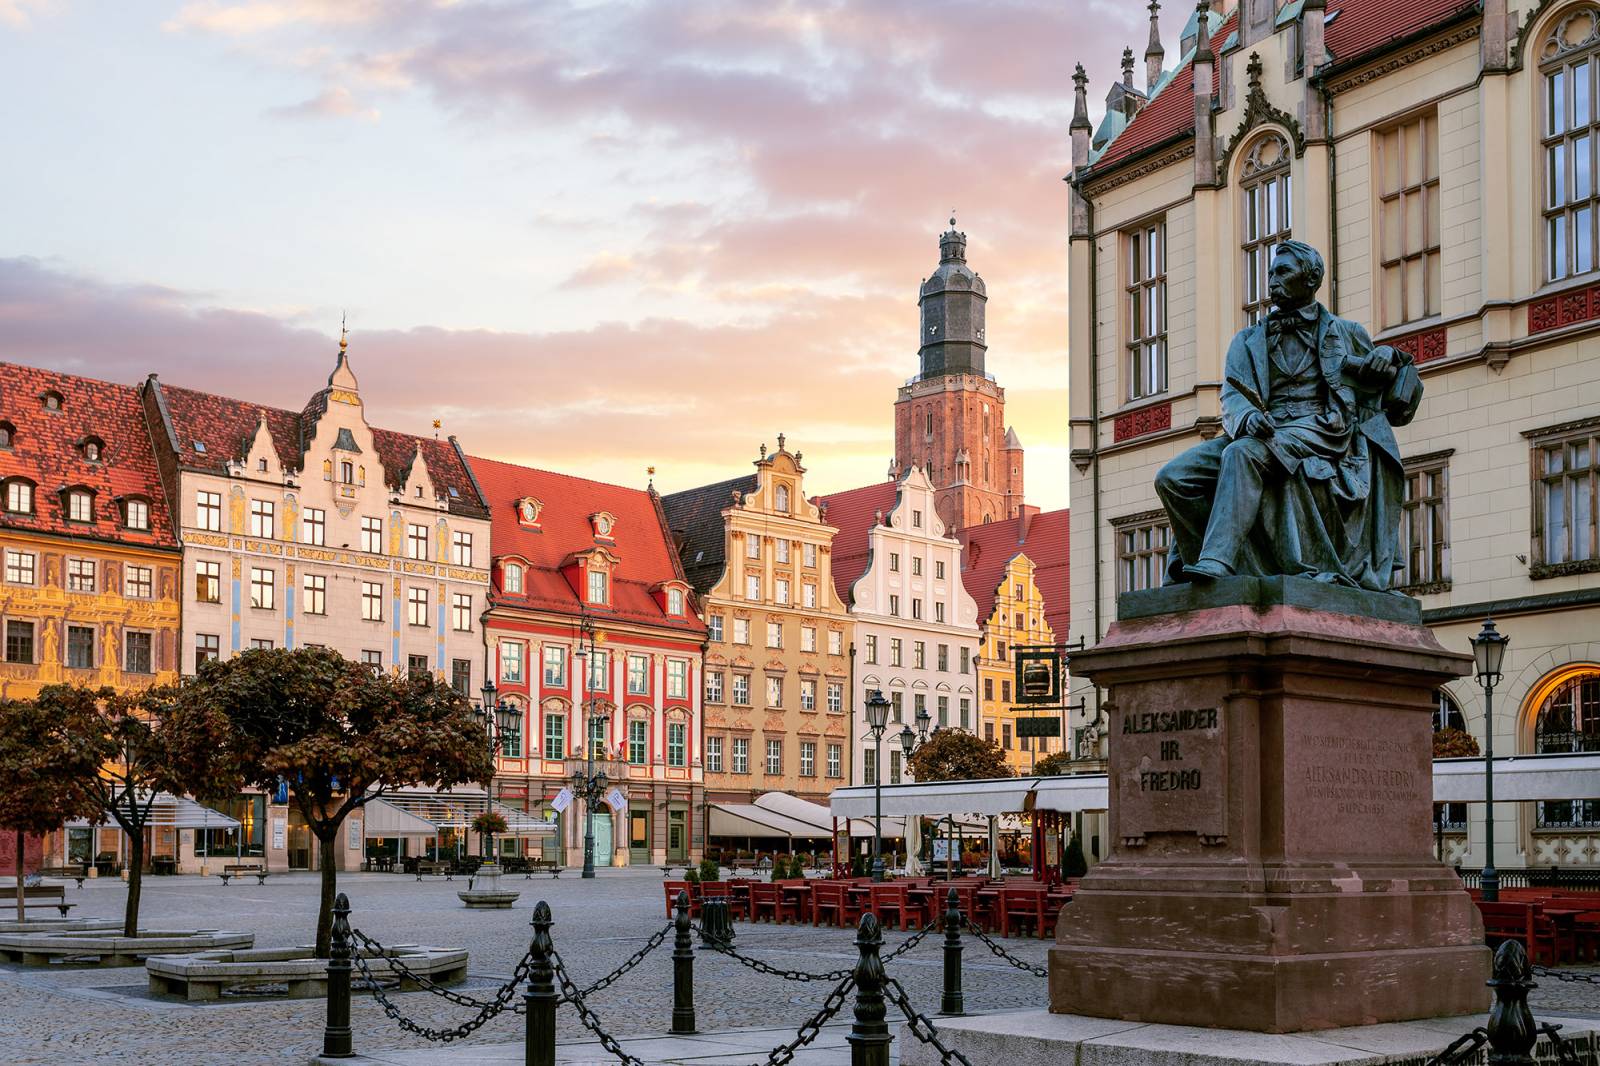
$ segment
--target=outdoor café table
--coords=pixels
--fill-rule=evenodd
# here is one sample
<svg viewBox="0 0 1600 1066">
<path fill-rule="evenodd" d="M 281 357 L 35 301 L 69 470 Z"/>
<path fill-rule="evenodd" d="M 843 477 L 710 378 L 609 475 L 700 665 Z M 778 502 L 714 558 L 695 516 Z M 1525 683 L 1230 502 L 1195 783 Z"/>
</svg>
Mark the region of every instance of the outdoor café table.
<svg viewBox="0 0 1600 1066">
<path fill-rule="evenodd" d="M 916 928 L 921 929 L 932 921 L 937 913 L 942 913 L 941 904 L 942 900 L 930 886 L 910 887 L 907 894 L 908 904 L 916 916 L 911 922 Z"/>
<path fill-rule="evenodd" d="M 811 922 L 812 894 L 812 888 L 810 884 L 803 882 L 785 883 L 781 885 L 782 893 L 785 901 L 792 901 L 798 922 Z"/>
</svg>

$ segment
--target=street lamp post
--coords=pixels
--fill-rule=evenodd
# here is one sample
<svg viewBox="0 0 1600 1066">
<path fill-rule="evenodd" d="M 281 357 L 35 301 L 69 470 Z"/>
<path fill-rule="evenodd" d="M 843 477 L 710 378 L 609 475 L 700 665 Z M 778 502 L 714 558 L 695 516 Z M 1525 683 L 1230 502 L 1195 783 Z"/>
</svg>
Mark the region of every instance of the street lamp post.
<svg viewBox="0 0 1600 1066">
<path fill-rule="evenodd" d="M 931 721 L 931 716 L 924 706 L 915 717 L 919 730 L 914 734 L 909 725 L 904 725 L 898 736 L 905 764 L 909 767 L 909 760 L 918 747 L 928 740 L 928 728 Z M 910 860 L 909 851 L 909 833 L 908 836 L 908 865 Z"/>
<path fill-rule="evenodd" d="M 587 879 L 595 878 L 593 816 L 595 803 L 603 798 L 609 779 L 603 770 L 596 772 L 594 767 L 595 725 L 600 722 L 602 738 L 607 717 L 596 717 L 591 660 L 595 651 L 595 635 L 592 621 L 586 615 L 582 621 L 582 635 L 588 646 L 581 642 L 574 655 L 579 661 L 587 697 L 588 711 L 585 728 L 585 769 L 571 774 L 570 786 L 574 794 L 583 799 L 585 807 L 584 859 L 581 877 Z"/>
<path fill-rule="evenodd" d="M 1494 865 L 1494 837 L 1493 689 L 1502 677 L 1501 670 L 1509 638 L 1497 632 L 1492 618 L 1486 618 L 1479 633 L 1471 639 L 1476 669 L 1476 679 L 1485 692 L 1485 741 L 1483 746 L 1485 770 L 1485 814 L 1486 862 L 1481 874 L 1480 885 L 1483 901 L 1498 902 L 1498 875 Z"/>
<path fill-rule="evenodd" d="M 881 801 L 882 761 L 882 738 L 887 724 L 890 703 L 877 688 L 868 695 L 865 705 L 869 729 L 875 745 L 874 773 L 875 811 L 873 847 L 872 880 L 878 882 L 884 881 L 884 868 L 881 851 L 882 840 L 881 827 L 882 816 Z"/>
<path fill-rule="evenodd" d="M 489 737 L 490 777 L 485 781 L 486 811 L 492 811 L 494 805 L 492 785 L 497 759 L 504 738 L 516 729 L 520 716 L 515 706 L 509 703 L 497 700 L 497 690 L 492 678 L 487 678 L 481 689 L 482 701 L 477 713 Z M 486 835 L 479 845 L 488 848 L 488 854 L 482 856 L 486 862 L 496 862 L 493 838 Z"/>
</svg>

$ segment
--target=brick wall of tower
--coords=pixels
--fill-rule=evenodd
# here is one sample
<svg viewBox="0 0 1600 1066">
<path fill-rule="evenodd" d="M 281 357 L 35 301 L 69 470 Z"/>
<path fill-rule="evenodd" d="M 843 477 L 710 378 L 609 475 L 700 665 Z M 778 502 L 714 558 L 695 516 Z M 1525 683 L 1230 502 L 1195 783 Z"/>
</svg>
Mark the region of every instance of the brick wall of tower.
<svg viewBox="0 0 1600 1066">
<path fill-rule="evenodd" d="M 927 471 L 936 489 L 939 515 L 950 529 L 1008 517 L 1012 512 L 1012 456 L 1017 456 L 1018 475 L 1015 490 L 1020 494 L 1020 453 L 1005 451 L 1004 390 L 989 379 L 975 375 L 943 375 L 913 382 L 900 390 L 895 411 L 895 459 L 900 470 L 914 463 Z M 971 463 L 964 478 L 958 477 L 957 460 L 964 450 Z"/>
</svg>

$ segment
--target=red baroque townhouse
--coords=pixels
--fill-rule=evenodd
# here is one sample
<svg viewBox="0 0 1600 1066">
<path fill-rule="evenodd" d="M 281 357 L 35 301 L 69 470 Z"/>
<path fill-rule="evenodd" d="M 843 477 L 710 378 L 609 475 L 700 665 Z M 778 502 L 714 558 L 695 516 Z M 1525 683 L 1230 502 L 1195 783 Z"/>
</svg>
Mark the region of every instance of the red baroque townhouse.
<svg viewBox="0 0 1600 1066">
<path fill-rule="evenodd" d="M 500 698 L 522 712 L 521 729 L 503 736 L 494 790 L 503 803 L 544 814 L 575 771 L 602 770 L 627 800 L 620 810 L 599 802 L 593 811 L 596 865 L 698 862 L 704 845 L 695 830 L 703 805 L 701 667 L 707 633 L 670 541 L 657 494 L 475 457 L 469 463 L 492 514 L 492 586 L 484 625 L 487 666 Z M 581 864 L 586 814 L 581 800 L 558 815 L 562 830 L 545 857 Z"/>
</svg>

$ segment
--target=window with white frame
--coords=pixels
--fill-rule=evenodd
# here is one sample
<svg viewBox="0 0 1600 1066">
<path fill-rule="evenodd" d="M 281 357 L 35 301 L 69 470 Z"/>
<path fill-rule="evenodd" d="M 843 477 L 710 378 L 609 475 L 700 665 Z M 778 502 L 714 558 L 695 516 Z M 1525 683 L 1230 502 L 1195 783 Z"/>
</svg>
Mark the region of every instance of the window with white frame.
<svg viewBox="0 0 1600 1066">
<path fill-rule="evenodd" d="M 361 662 L 375 673 L 381 672 L 383 664 L 381 651 L 369 649 L 363 649 L 361 653 Z"/>
<path fill-rule="evenodd" d="M 802 586 L 802 605 L 807 608 L 815 608 L 817 605 L 817 585 L 812 582 L 805 582 Z"/>
<path fill-rule="evenodd" d="M 94 560 L 78 559 L 68 559 L 67 570 L 68 591 L 92 593 L 97 591 L 97 565 Z"/>
<path fill-rule="evenodd" d="M 837 779 L 842 777 L 842 745 L 835 743 L 830 743 L 827 747 L 827 777 Z"/>
<path fill-rule="evenodd" d="M 307 507 L 302 514 L 301 533 L 303 543 L 315 546 L 325 546 L 326 528 L 326 518 L 324 509 Z"/>
<path fill-rule="evenodd" d="M 1244 312 L 1247 322 L 1253 324 L 1264 319 L 1270 310 L 1271 302 L 1268 283 L 1272 256 L 1277 246 L 1291 237 L 1292 215 L 1292 194 L 1290 169 L 1291 151 L 1287 141 L 1278 131 L 1270 131 L 1253 142 L 1245 158 L 1240 177 L 1243 222 L 1242 246 Z"/>
<path fill-rule="evenodd" d="M 463 531 L 452 531 L 452 560 L 455 566 L 471 567 L 473 563 L 473 536 L 471 532 Z"/>
<path fill-rule="evenodd" d="M 804 566 L 814 568 L 817 564 L 817 544 L 808 542 L 803 544 L 802 559 Z"/>
<path fill-rule="evenodd" d="M 1124 232 L 1123 239 L 1128 268 L 1126 283 L 1126 399 L 1132 401 L 1164 393 L 1167 388 L 1167 349 L 1166 226 L 1163 218 Z"/>
<path fill-rule="evenodd" d="M 721 703 L 723 694 L 723 671 L 708 671 L 706 674 L 704 700 L 709 703 Z"/>
<path fill-rule="evenodd" d="M 251 589 L 251 608 L 267 610 L 275 609 L 275 571 L 269 568 L 252 568 L 250 577 Z"/>
<path fill-rule="evenodd" d="M 667 590 L 667 613 L 674 616 L 683 616 L 685 609 L 685 599 L 683 590 L 675 588 Z"/>
<path fill-rule="evenodd" d="M 1376 133 L 1381 285 L 1381 320 L 1385 329 L 1439 314 L 1441 296 L 1440 239 L 1440 209 L 1437 114 L 1432 109 Z"/>
<path fill-rule="evenodd" d="M 220 563 L 216 561 L 198 560 L 195 565 L 195 597 L 197 602 L 206 603 L 220 603 Z"/>
<path fill-rule="evenodd" d="M 642 719 L 631 719 L 628 723 L 627 762 L 632 765 L 643 766 L 647 762 L 648 742 L 648 722 Z"/>
<path fill-rule="evenodd" d="M 524 571 L 520 564 L 507 562 L 502 567 L 502 588 L 505 593 L 512 594 L 521 594 L 523 590 Z"/>
<path fill-rule="evenodd" d="M 800 650 L 804 652 L 813 653 L 817 650 L 817 631 L 815 626 L 802 625 L 800 629 L 801 643 Z"/>
<path fill-rule="evenodd" d="M 750 559 L 759 559 L 761 554 L 760 549 L 760 545 L 761 541 L 759 536 L 754 534 L 745 534 L 746 550 L 746 557 Z"/>
<path fill-rule="evenodd" d="M 502 640 L 499 645 L 499 673 L 501 681 L 519 684 L 523 681 L 523 643 L 516 641 Z"/>
<path fill-rule="evenodd" d="M 413 560 L 420 560 L 425 561 L 429 558 L 428 543 L 429 538 L 428 529 L 425 525 L 412 523 L 407 525 L 407 557 Z"/>
<path fill-rule="evenodd" d="M 274 501 L 252 499 L 250 503 L 249 532 L 252 537 L 271 539 L 275 537 L 275 505 Z"/>
<path fill-rule="evenodd" d="M 742 618 L 735 618 L 733 628 L 733 643 L 740 645 L 747 645 L 751 644 L 750 633 L 750 620 Z"/>
<path fill-rule="evenodd" d="M 542 672 L 544 687 L 557 688 L 565 687 L 567 683 L 566 675 L 567 649 L 560 645 L 544 645 L 542 649 Z"/>
<path fill-rule="evenodd" d="M 626 681 L 628 695 L 644 695 L 649 693 L 649 659 L 647 655 L 629 653 L 626 660 Z"/>
<path fill-rule="evenodd" d="M 732 680 L 732 704 L 740 706 L 748 706 L 750 702 L 750 678 L 748 674 L 734 673 Z"/>
<path fill-rule="evenodd" d="M 1598 16 L 1595 9 L 1584 5 L 1562 19 L 1540 45 L 1543 92 L 1542 144 L 1544 157 L 1543 198 L 1545 281 L 1556 281 L 1596 270 L 1596 228 L 1600 223 L 1600 206 L 1597 202 L 1595 156 L 1600 119 L 1597 115 L 1596 79 L 1600 64 L 1600 40 L 1595 31 Z"/>
<path fill-rule="evenodd" d="M 687 766 L 687 723 L 674 721 L 666 724 L 667 743 L 667 766 L 677 768 L 681 768 Z"/>
<path fill-rule="evenodd" d="M 790 491 L 787 485 L 780 484 L 776 486 L 774 494 L 775 502 L 775 510 L 784 513 L 790 512 Z"/>
<path fill-rule="evenodd" d="M 838 713 L 842 712 L 843 694 L 843 683 L 829 682 L 827 686 L 827 710 L 831 713 Z"/>
<path fill-rule="evenodd" d="M 712 642 L 721 642 L 724 638 L 724 617 L 718 613 L 709 616 L 707 620 L 708 630 L 708 640 Z"/>
<path fill-rule="evenodd" d="M 775 543 L 776 560 L 780 563 L 788 563 L 790 560 L 790 541 L 785 538 L 779 538 Z"/>
<path fill-rule="evenodd" d="M 831 655 L 843 655 L 843 635 L 841 631 L 831 629 L 828 633 L 828 653 Z"/>
<path fill-rule="evenodd" d="M 766 624 L 766 647 L 770 649 L 781 649 L 783 645 L 783 626 L 781 622 L 769 620 Z"/>
<path fill-rule="evenodd" d="M 719 773 L 723 771 L 723 738 L 719 736 L 707 736 L 706 741 L 706 772 Z"/>
<path fill-rule="evenodd" d="M 761 597 L 761 583 L 760 576 L 756 574 L 748 574 L 746 577 L 746 584 L 745 599 L 753 601 L 759 601 Z"/>
<path fill-rule="evenodd" d="M 71 490 L 66 495 L 66 520 L 79 523 L 94 523 L 93 493 L 85 490 Z"/>
<path fill-rule="evenodd" d="M 377 517 L 363 516 L 361 520 L 361 543 L 362 551 L 371 554 L 384 554 L 383 533 L 383 519 Z"/>
<path fill-rule="evenodd" d="M 306 574 L 303 578 L 302 608 L 304 613 L 312 615 L 326 615 L 326 601 L 327 579 L 325 575 Z"/>
<path fill-rule="evenodd" d="M 195 523 L 198 529 L 207 531 L 220 532 L 222 528 L 222 510 L 220 493 L 208 491 L 199 491 L 196 495 L 196 516 Z"/>
<path fill-rule="evenodd" d="M 590 604 L 603 605 L 608 604 L 608 572 L 591 566 L 587 571 L 587 599 Z"/>
<path fill-rule="evenodd" d="M 766 705 L 771 708 L 781 708 L 783 704 L 784 679 L 780 676 L 770 675 L 766 679 Z"/>
<path fill-rule="evenodd" d="M 766 773 L 770 775 L 782 774 L 782 742 L 778 739 L 768 739 L 766 743 Z"/>
<path fill-rule="evenodd" d="M 452 629 L 457 632 L 470 632 L 472 628 L 472 596 L 467 593 L 453 593 L 452 598 Z"/>
<path fill-rule="evenodd" d="M 383 605 L 383 585 L 379 582 L 371 582 L 363 581 L 361 591 L 361 616 L 363 620 L 372 621 L 382 621 L 384 616 Z"/>
<path fill-rule="evenodd" d="M 587 686 L 590 691 L 602 692 L 610 691 L 610 653 L 606 650 L 592 649 L 588 655 Z"/>
<path fill-rule="evenodd" d="M 688 689 L 689 665 L 688 660 L 676 658 L 669 658 L 666 663 L 667 671 L 666 675 L 667 689 L 666 695 L 670 699 L 688 699 Z"/>
<path fill-rule="evenodd" d="M 802 741 L 800 745 L 800 775 L 806 777 L 814 777 L 816 772 L 816 743 L 809 741 Z"/>
<path fill-rule="evenodd" d="M 547 712 L 544 716 L 544 757 L 551 759 L 559 759 L 564 757 L 566 753 L 565 741 L 566 735 L 566 714 Z"/>
<path fill-rule="evenodd" d="M 731 768 L 732 772 L 741 774 L 749 772 L 749 738 L 736 737 L 731 740 Z"/>
<path fill-rule="evenodd" d="M 790 584 L 788 580 L 784 578 L 779 578 L 775 580 L 775 601 L 779 604 L 788 604 L 790 599 Z"/>
<path fill-rule="evenodd" d="M 429 605 L 429 594 L 427 589 L 414 587 L 409 587 L 408 592 L 408 625 L 422 627 L 429 625 L 428 611 Z"/>
<path fill-rule="evenodd" d="M 123 501 L 124 521 L 127 529 L 139 531 L 148 531 L 150 527 L 150 506 L 147 500 L 136 498 L 129 498 Z"/>
<path fill-rule="evenodd" d="M 14 479 L 6 483 L 5 508 L 10 513 L 31 514 L 34 510 L 34 485 L 24 480 Z"/>
<path fill-rule="evenodd" d="M 802 679 L 800 683 L 800 708 L 804 711 L 816 711 L 817 697 L 817 682 L 812 679 Z"/>
</svg>

